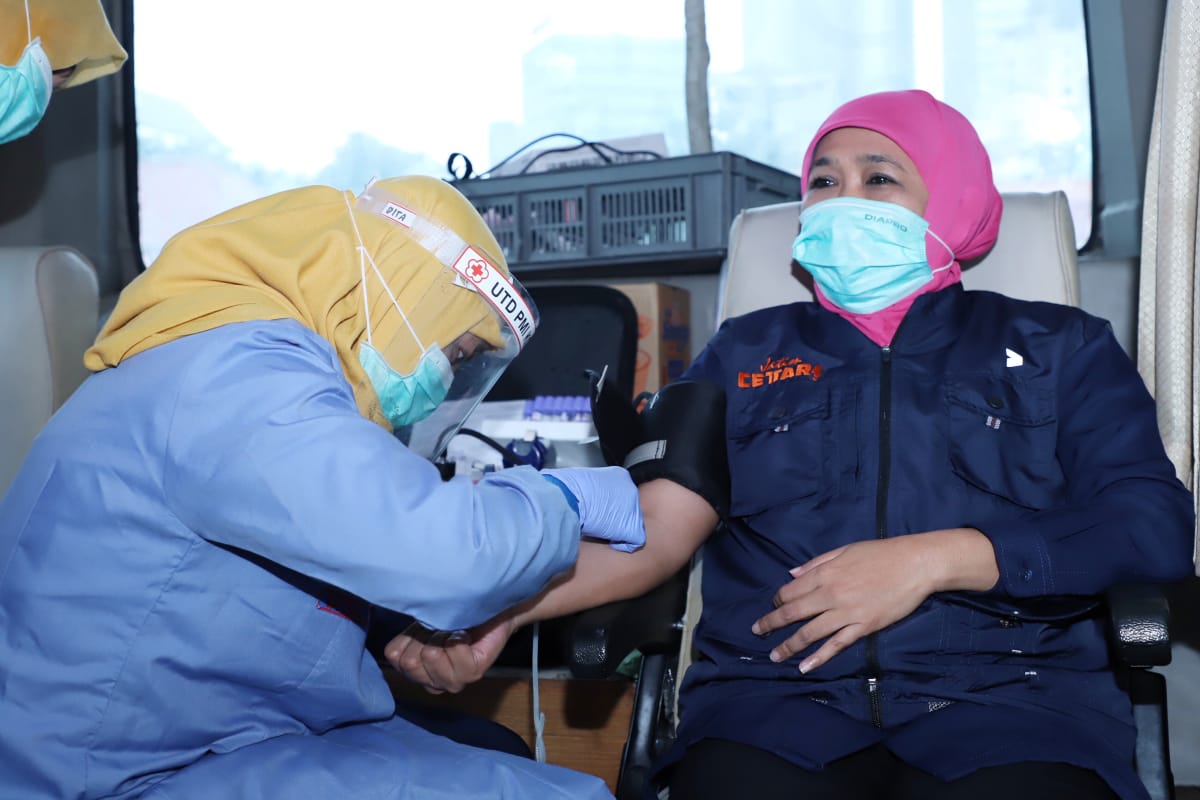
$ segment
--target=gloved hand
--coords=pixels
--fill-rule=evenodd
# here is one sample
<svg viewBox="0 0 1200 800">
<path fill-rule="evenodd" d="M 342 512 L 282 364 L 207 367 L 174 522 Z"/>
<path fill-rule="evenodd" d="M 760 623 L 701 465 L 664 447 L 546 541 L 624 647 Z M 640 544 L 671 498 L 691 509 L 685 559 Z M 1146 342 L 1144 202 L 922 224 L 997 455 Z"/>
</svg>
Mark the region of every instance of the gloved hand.
<svg viewBox="0 0 1200 800">
<path fill-rule="evenodd" d="M 726 400 L 724 387 L 702 381 L 680 380 L 664 386 L 638 410 L 626 394 L 616 391 L 599 376 L 593 380 L 592 403 L 593 420 L 606 463 L 626 467 L 636 485 L 662 478 L 672 481 L 702 496 L 722 518 L 728 514 L 731 488 L 726 441 Z"/>
<path fill-rule="evenodd" d="M 626 470 L 620 467 L 597 468 L 564 468 L 543 470 L 541 474 L 564 489 L 576 501 L 572 504 L 579 514 L 583 534 L 609 541 L 612 548 L 625 552 L 632 552 L 645 545 L 645 527 L 637 488 Z"/>
</svg>

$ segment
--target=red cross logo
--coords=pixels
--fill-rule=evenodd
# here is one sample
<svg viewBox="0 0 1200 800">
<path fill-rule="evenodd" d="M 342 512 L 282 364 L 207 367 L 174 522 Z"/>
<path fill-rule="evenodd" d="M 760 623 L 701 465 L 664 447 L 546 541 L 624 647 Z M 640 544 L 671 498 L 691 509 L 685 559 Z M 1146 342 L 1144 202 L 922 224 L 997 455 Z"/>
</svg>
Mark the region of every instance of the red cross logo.
<svg viewBox="0 0 1200 800">
<path fill-rule="evenodd" d="M 488 263 L 480 259 L 469 259 L 467 266 L 467 276 L 476 283 L 480 283 L 489 277 Z"/>
</svg>

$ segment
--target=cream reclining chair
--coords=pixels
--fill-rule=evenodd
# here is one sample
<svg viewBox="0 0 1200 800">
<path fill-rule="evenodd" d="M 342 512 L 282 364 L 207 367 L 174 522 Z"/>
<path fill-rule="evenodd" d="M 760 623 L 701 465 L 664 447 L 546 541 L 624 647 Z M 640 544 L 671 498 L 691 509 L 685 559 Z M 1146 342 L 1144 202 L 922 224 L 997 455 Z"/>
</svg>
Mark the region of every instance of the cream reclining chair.
<svg viewBox="0 0 1200 800">
<path fill-rule="evenodd" d="M 964 268 L 963 283 L 966 289 L 996 291 L 1016 298 L 1079 305 L 1079 286 L 1074 229 L 1064 193 L 1005 193 L 1003 217 L 996 246 L 981 260 Z M 1114 661 L 1133 698 L 1138 729 L 1138 770 L 1155 800 L 1169 800 L 1173 795 L 1166 739 L 1165 684 L 1161 675 L 1142 669 L 1127 669 L 1167 664 L 1170 656 L 1165 595 L 1157 587 L 1123 587 L 1108 599 L 1113 618 Z M 790 253 L 799 225 L 800 203 L 792 202 L 743 210 L 733 221 L 718 296 L 718 322 L 768 306 L 813 299 L 809 290 L 795 278 Z M 701 553 L 692 563 L 683 618 L 678 663 L 674 668 L 659 655 L 645 657 L 617 794 L 619 800 L 642 800 L 647 771 L 673 735 L 677 711 L 675 689 L 692 659 L 692 632 L 701 610 Z M 643 616 L 637 624 L 649 625 Z"/>
<path fill-rule="evenodd" d="M 84 256 L 69 247 L 0 247 L 0 363 L 5 371 L 0 387 L 0 497 L 4 494 L 38 432 L 87 375 L 81 358 L 97 333 L 99 311 L 98 284 L 94 268 Z"/>
</svg>

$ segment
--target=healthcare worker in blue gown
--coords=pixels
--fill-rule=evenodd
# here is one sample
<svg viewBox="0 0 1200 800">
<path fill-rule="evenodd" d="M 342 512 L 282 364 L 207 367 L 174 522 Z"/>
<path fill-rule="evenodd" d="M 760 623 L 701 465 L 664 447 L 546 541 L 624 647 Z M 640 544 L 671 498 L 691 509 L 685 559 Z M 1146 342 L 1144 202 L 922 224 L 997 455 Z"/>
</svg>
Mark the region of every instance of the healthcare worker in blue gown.
<svg viewBox="0 0 1200 800">
<path fill-rule="evenodd" d="M 363 642 L 371 606 L 407 613 L 429 629 L 451 631 L 472 627 L 538 592 L 576 561 L 581 533 L 627 551 L 644 543 L 644 522 L 633 483 L 622 468 L 536 472 L 528 466 L 505 470 L 474 484 L 464 477 L 443 482 L 431 461 L 534 331 L 538 312 L 508 271 L 496 240 L 466 198 L 441 180 L 411 177 L 375 182 L 359 195 L 322 186 L 292 190 L 246 204 L 178 233 L 151 267 L 128 286 L 85 360 L 93 373 L 42 431 L 0 507 L 0 796 L 27 798 L 608 798 L 601 779 L 530 760 L 459 745 L 396 717 L 390 688 Z"/>
</svg>

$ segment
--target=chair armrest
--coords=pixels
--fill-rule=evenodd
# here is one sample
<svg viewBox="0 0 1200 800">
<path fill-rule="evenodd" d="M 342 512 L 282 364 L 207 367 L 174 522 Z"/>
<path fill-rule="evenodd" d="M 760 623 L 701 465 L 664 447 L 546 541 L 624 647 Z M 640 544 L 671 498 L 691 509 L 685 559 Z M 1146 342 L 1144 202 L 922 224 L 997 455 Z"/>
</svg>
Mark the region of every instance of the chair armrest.
<svg viewBox="0 0 1200 800">
<path fill-rule="evenodd" d="M 678 646 L 680 633 L 679 624 L 683 613 L 687 589 L 687 570 L 683 570 L 664 583 L 639 597 L 607 604 L 571 616 L 565 640 L 565 660 L 574 678 L 609 678 L 628 654 L 636 649 L 646 653 L 661 652 Z"/>
<path fill-rule="evenodd" d="M 1169 625 L 1170 619 L 1169 605 L 1164 586 L 1153 584 L 1124 584 L 1112 588 L 1105 594 L 1110 614 L 1112 647 L 1117 661 L 1123 666 L 1141 668 L 1167 665 L 1171 660 L 1171 654 Z"/>
</svg>

